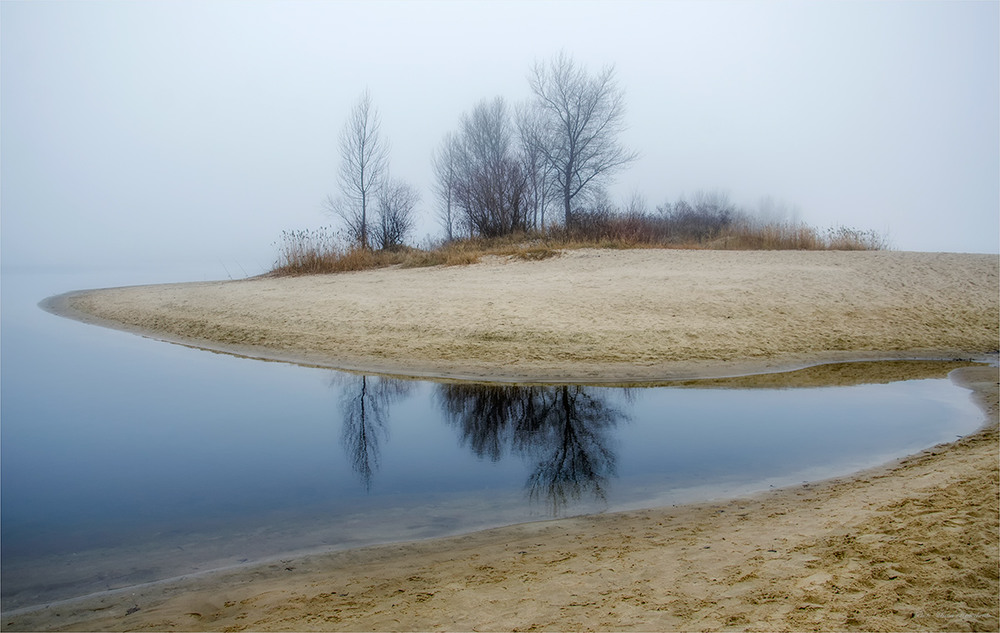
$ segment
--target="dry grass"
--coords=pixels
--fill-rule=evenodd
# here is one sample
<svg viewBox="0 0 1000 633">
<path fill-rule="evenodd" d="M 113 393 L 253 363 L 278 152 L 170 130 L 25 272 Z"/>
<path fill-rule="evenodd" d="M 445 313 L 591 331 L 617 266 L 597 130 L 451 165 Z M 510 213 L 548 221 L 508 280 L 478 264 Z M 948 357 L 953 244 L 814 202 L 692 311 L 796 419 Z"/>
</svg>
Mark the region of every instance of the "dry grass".
<svg viewBox="0 0 1000 633">
<path fill-rule="evenodd" d="M 338 234 L 327 228 L 320 228 L 315 230 L 283 231 L 277 246 L 279 251 L 278 260 L 271 273 L 281 275 L 314 274 L 356 271 L 390 266 L 400 264 L 406 259 L 408 249 L 378 250 L 365 249 L 352 245 L 348 246 Z"/>
<path fill-rule="evenodd" d="M 475 237 L 445 242 L 425 248 L 401 247 L 389 250 L 372 250 L 350 245 L 338 234 L 327 228 L 305 231 L 284 231 L 277 245 L 279 254 L 272 275 L 294 275 L 345 272 L 390 267 L 415 268 L 441 265 L 450 266 L 475 264 L 488 255 L 528 260 L 541 260 L 556 256 L 563 250 L 585 248 L 623 249 L 650 248 L 733 250 L 889 250 L 888 240 L 878 232 L 837 226 L 823 232 L 802 224 L 782 224 L 736 223 L 710 236 L 686 234 L 673 229 L 656 218 L 643 215 L 619 215 L 609 217 L 591 218 L 566 230 L 562 227 L 489 239 Z"/>
<path fill-rule="evenodd" d="M 477 238 L 457 240 L 425 249 L 404 247 L 388 250 L 374 250 L 344 245 L 335 234 L 325 228 L 311 231 L 283 231 L 279 244 L 279 259 L 271 273 L 277 275 L 294 275 L 345 272 L 390 267 L 415 268 L 441 265 L 450 266 L 474 264 L 487 256 L 506 256 L 529 260 L 541 260 L 558 255 L 559 249 L 572 247 L 567 244 L 551 244 L 537 236 L 519 234 L 489 240 Z"/>
<path fill-rule="evenodd" d="M 841 226 L 827 229 L 824 233 L 803 224 L 767 224 L 761 225 L 747 224 L 727 233 L 708 244 L 710 248 L 722 250 L 829 250 L 852 251 L 868 250 L 872 251 L 889 250 L 888 240 L 882 235 L 874 231 Z"/>
</svg>

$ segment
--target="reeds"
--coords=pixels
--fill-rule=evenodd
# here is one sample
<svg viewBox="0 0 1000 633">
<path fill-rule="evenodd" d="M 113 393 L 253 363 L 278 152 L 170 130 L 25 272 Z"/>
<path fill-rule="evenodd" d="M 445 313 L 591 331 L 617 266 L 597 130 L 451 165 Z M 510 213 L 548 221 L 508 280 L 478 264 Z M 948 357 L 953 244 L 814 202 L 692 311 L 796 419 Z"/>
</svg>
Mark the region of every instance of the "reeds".
<svg viewBox="0 0 1000 633">
<path fill-rule="evenodd" d="M 328 270 L 331 261 L 339 257 L 341 251 L 335 234 L 325 227 L 313 230 L 282 231 L 279 239 L 275 244 L 278 250 L 278 259 L 272 272 L 288 274 L 295 273 L 310 273 L 333 272 Z"/>
<path fill-rule="evenodd" d="M 278 258 L 272 273 L 281 275 L 312 274 L 355 271 L 386 266 L 397 263 L 398 255 L 395 251 L 385 250 L 376 251 L 348 245 L 341 235 L 326 227 L 312 230 L 283 231 L 276 245 L 278 249 Z"/>
</svg>

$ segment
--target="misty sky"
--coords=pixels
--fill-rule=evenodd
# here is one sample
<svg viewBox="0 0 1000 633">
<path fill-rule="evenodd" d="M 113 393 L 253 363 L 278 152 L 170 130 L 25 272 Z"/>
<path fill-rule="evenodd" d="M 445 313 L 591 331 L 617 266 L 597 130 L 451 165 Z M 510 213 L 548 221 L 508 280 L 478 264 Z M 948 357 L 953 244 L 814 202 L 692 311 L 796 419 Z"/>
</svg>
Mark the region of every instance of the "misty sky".
<svg viewBox="0 0 1000 633">
<path fill-rule="evenodd" d="M 884 231 L 898 250 L 997 252 L 1000 239 L 1000 2 L 262 2 L 242 1 L 30 2 L 0 1 L 0 212 L 3 267 L 203 265 L 215 277 L 259 273 L 271 267 L 280 230 L 318 227 L 334 221 L 322 211 L 322 200 L 337 189 L 338 133 L 362 90 L 369 88 L 391 145 L 391 172 L 422 190 L 416 243 L 441 233 L 434 219 L 430 153 L 480 99 L 502 95 L 514 104 L 529 97 L 527 77 L 533 63 L 564 51 L 593 71 L 613 63 L 627 99 L 627 143 L 642 154 L 610 190 L 620 200 L 638 191 L 652 206 L 701 189 L 722 189 L 750 207 L 766 194 L 800 207 L 802 220 L 819 227 L 841 224 Z"/>
</svg>

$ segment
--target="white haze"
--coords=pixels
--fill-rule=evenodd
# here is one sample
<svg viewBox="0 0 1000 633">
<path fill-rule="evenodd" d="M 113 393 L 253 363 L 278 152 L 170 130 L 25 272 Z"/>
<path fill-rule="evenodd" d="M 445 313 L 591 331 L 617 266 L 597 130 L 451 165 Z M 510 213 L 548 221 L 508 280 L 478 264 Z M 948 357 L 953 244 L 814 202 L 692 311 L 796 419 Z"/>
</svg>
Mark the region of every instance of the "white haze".
<svg viewBox="0 0 1000 633">
<path fill-rule="evenodd" d="M 197 266 L 218 277 L 260 273 L 272 265 L 280 231 L 331 224 L 320 203 L 336 189 L 337 135 L 362 90 L 369 88 L 392 146 L 391 172 L 422 190 L 416 243 L 441 234 L 434 219 L 430 157 L 442 138 L 479 99 L 501 95 L 513 103 L 529 98 L 527 75 L 533 63 L 564 51 L 593 71 L 613 63 L 628 104 L 626 142 L 642 154 L 617 180 L 611 193 L 620 200 L 639 192 L 651 206 L 705 189 L 724 189 L 738 203 L 753 206 L 766 195 L 799 207 L 803 221 L 818 227 L 840 224 L 887 233 L 894 247 L 904 250 L 998 252 L 1000 177 L 998 2 L 203 2 L 0 2 L 0 124 L 2 128 L 2 262 L 4 267 Z"/>
</svg>

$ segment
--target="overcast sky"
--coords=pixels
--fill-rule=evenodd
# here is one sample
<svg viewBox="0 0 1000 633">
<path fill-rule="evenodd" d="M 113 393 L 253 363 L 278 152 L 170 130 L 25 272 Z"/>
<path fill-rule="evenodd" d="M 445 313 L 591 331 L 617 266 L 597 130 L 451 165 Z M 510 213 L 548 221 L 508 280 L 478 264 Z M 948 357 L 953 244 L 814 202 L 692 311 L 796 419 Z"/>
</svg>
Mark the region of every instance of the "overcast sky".
<svg viewBox="0 0 1000 633">
<path fill-rule="evenodd" d="M 252 274 L 268 269 L 277 255 L 273 244 L 283 229 L 313 228 L 334 222 L 322 212 L 322 199 L 336 190 L 338 133 L 362 91 L 369 88 L 391 145 L 391 172 L 423 191 L 416 242 L 440 233 L 433 219 L 431 152 L 480 99 L 501 95 L 514 103 L 529 98 L 527 76 L 533 63 L 565 51 L 594 72 L 611 63 L 626 94 L 628 131 L 623 139 L 642 157 L 618 177 L 611 194 L 621 200 L 638 191 L 653 206 L 702 189 L 722 189 L 747 206 L 769 195 L 799 206 L 803 220 L 815 226 L 846 225 L 885 232 L 898 250 L 997 252 L 1000 239 L 1000 53 L 1000 2 L 484 2 L 20 1 L 0 1 L 0 151 L 3 266 L 167 266 L 196 263 Z"/>
</svg>

